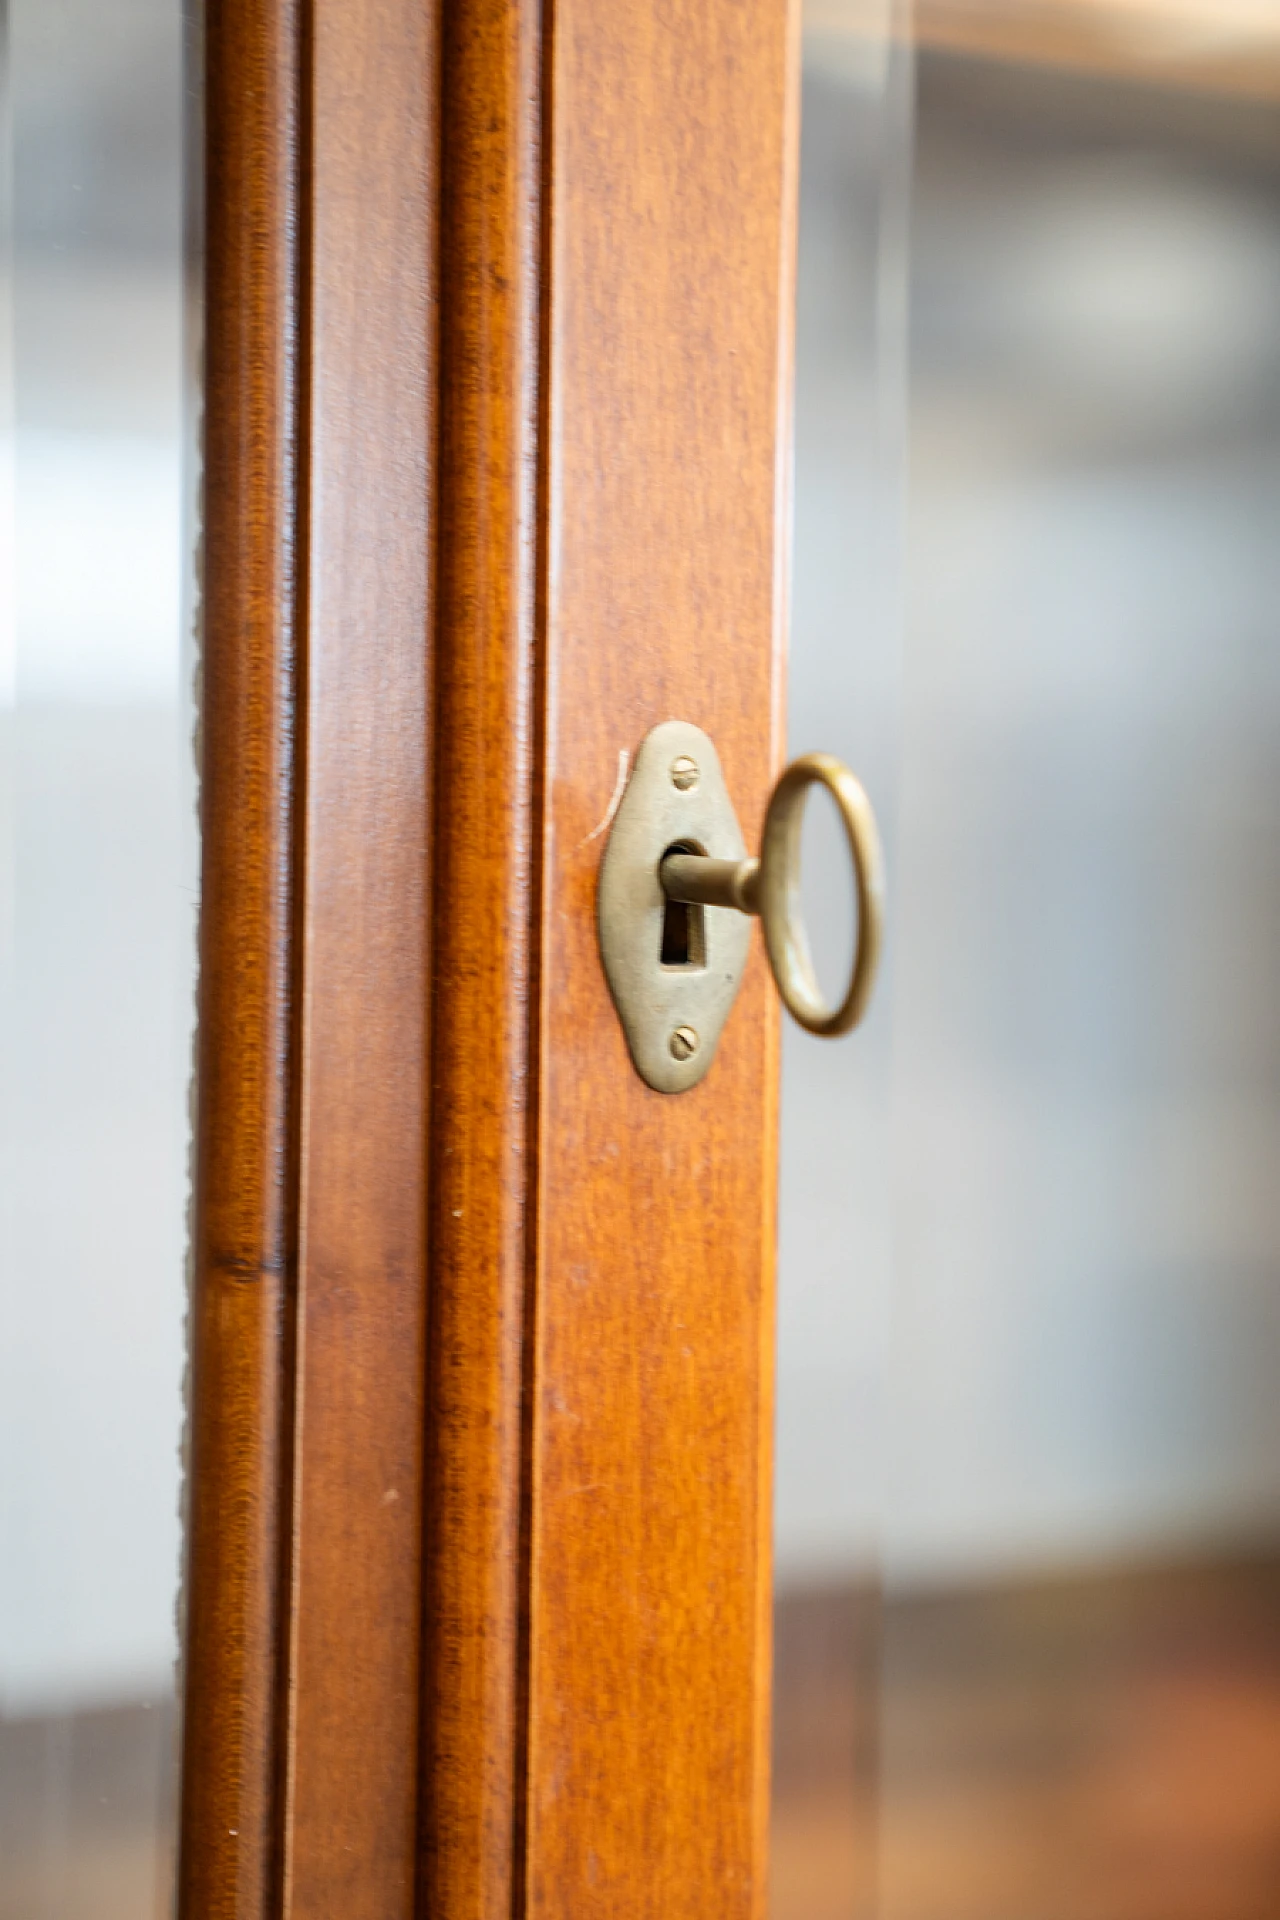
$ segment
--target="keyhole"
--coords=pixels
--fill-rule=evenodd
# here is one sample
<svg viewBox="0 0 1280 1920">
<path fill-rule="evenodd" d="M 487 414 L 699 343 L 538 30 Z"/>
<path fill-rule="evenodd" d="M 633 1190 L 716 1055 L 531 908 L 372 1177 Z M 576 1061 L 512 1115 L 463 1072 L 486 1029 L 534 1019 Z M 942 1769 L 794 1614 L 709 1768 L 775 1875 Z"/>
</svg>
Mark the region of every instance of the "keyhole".
<svg viewBox="0 0 1280 1920">
<path fill-rule="evenodd" d="M 701 905 L 676 901 L 668 898 L 665 902 L 661 937 L 660 962 L 663 967 L 695 970 L 705 968 L 705 935 L 704 910 Z M 703 850 L 689 843 L 675 843 L 664 851 L 663 859 L 673 853 L 698 853 Z"/>
</svg>

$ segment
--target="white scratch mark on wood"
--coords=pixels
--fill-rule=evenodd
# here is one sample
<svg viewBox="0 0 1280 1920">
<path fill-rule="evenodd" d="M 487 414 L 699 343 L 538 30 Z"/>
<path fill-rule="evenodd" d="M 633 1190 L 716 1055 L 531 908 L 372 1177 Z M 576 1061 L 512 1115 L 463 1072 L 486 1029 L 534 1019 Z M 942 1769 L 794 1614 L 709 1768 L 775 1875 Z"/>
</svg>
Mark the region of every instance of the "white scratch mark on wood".
<svg viewBox="0 0 1280 1920">
<path fill-rule="evenodd" d="M 578 850 L 590 843 L 606 831 L 614 819 L 626 786 L 628 766 L 628 755 L 626 750 L 620 750 L 617 781 L 604 817 L 594 830 L 587 835 L 578 844 Z"/>
</svg>

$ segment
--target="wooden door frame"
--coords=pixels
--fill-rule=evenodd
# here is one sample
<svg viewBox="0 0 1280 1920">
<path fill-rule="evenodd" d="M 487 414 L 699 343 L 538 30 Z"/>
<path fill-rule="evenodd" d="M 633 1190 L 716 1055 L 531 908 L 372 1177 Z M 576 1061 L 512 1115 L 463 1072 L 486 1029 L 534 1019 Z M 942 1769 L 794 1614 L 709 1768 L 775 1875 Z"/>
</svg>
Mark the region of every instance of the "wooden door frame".
<svg viewBox="0 0 1280 1920">
<path fill-rule="evenodd" d="M 679 714 L 712 731 L 748 832 L 756 827 L 780 746 L 798 23 L 780 0 L 208 0 L 201 985 L 194 1238 L 180 1913 L 190 1919 L 759 1915 L 765 1902 L 776 1015 L 757 954 L 712 1074 L 688 1096 L 654 1095 L 631 1070 L 594 953 L 594 873 L 620 771 L 652 723 Z"/>
</svg>

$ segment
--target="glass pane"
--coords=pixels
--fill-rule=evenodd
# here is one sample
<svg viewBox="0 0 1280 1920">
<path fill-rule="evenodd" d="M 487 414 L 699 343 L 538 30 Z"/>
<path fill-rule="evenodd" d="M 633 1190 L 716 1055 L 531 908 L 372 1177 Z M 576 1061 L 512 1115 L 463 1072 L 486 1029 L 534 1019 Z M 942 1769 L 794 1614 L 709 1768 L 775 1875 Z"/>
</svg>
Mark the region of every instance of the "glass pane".
<svg viewBox="0 0 1280 1920">
<path fill-rule="evenodd" d="M 772 1920 L 847 1920 L 872 1913 L 883 1391 L 892 1243 L 889 1101 L 891 994 L 880 990 L 867 1020 L 850 1043 L 819 1042 L 784 1021 L 779 1266 Z M 788 751 L 833 751 L 859 772 L 893 856 L 898 753 L 905 370 L 906 219 L 910 156 L 910 53 L 888 0 L 818 0 L 805 11 L 795 393 L 795 511 Z M 805 902 L 817 968 L 829 994 L 838 999 L 854 925 L 853 893 L 833 811 L 818 797 L 808 808 L 803 849 Z"/>
<path fill-rule="evenodd" d="M 915 63 L 861 0 L 811 0 L 806 41 L 799 278 L 791 746 L 840 752 L 869 787 L 889 844 L 891 947 L 872 1020 L 844 1047 L 787 1034 L 784 1057 L 779 1359 L 774 1920 L 1269 1920 L 1280 1911 L 1280 1026 L 1280 647 L 1280 14 L 1244 0 L 991 0 L 917 7 Z M 853 911 L 819 820 L 811 843 L 816 945 L 834 975 Z"/>
<path fill-rule="evenodd" d="M 1280 1042 L 1275 986 L 1280 967 L 1280 122 L 1275 103 L 1219 84 L 1225 43 L 1277 53 L 1276 15 L 1213 5 L 1145 6 L 1145 39 L 1091 70 L 921 51 L 912 248 L 911 590 L 903 712 L 893 1090 L 898 1195 L 883 1715 L 883 1911 L 887 1920 L 1242 1920 L 1280 1912 Z"/>
<path fill-rule="evenodd" d="M 13 1920 L 132 1920 L 169 1909 L 176 1743 L 173 1705 L 179 1570 L 185 1239 L 197 863 L 192 748 L 190 449 L 194 391 L 183 152 L 190 49 L 180 0 L 10 0 L 3 17 L 0 453 L 0 767 L 2 872 L 3 1322 L 0 1361 L 0 1917 Z"/>
</svg>

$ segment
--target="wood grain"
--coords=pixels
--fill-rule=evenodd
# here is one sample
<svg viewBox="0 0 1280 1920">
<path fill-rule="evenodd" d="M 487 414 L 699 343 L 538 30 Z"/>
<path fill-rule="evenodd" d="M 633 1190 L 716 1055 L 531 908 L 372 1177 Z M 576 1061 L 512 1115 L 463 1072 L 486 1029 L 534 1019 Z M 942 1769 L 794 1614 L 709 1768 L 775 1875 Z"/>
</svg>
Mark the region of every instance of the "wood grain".
<svg viewBox="0 0 1280 1920">
<path fill-rule="evenodd" d="M 208 279 L 204 867 L 187 1694 L 181 1882 L 184 1915 L 409 1915 L 414 1910 L 417 1844 L 425 1322 L 429 590 L 438 67 L 434 11 L 417 0 L 310 0 L 305 7 L 220 0 L 208 25 Z"/>
<path fill-rule="evenodd" d="M 210 197 L 226 187 L 209 256 L 227 372 L 211 379 L 210 629 L 226 650 L 211 716 L 223 770 L 206 792 L 207 908 L 190 1703 L 184 1913 L 485 1920 L 522 1914 L 759 1915 L 765 1887 L 776 1016 L 758 957 L 709 1081 L 678 1101 L 650 1094 L 632 1073 L 595 954 L 594 874 L 619 763 L 656 719 L 682 712 L 713 730 L 746 824 L 756 830 L 779 744 L 796 32 L 786 1 L 559 2 L 546 46 L 539 0 L 452 0 L 443 39 L 422 0 L 307 0 L 305 10 L 217 8 L 210 43 L 229 35 Z M 436 211 L 441 210 L 439 619 L 433 611 Z"/>
<path fill-rule="evenodd" d="M 668 1097 L 649 1091 L 632 1070 L 595 950 L 594 894 L 605 821 L 621 763 L 658 719 L 687 717 L 713 734 L 748 837 L 756 835 L 779 748 L 795 157 L 795 18 L 784 0 L 558 1 L 549 64 L 547 327 L 546 783 L 535 1374 L 532 1411 L 527 1913 L 540 1918 L 760 1916 L 765 1905 L 777 1014 L 758 947 L 711 1073 L 692 1093 Z"/>
<path fill-rule="evenodd" d="M 298 1385 L 295 1429 L 285 1913 L 303 1920 L 394 1920 L 415 1910 L 422 1564 L 422 1462 L 425 1413 L 428 925 L 428 731 L 431 470 L 434 429 L 434 299 L 437 28 L 434 9 L 420 0 L 313 0 L 307 38 L 309 108 L 307 730 L 299 1118 Z"/>
<path fill-rule="evenodd" d="M 435 934 L 431 1136 L 431 1344 L 427 1515 L 429 1572 L 425 1680 L 423 1911 L 461 1920 L 509 1914 L 518 1895 L 516 1833 L 520 1730 L 521 1445 L 525 1283 L 529 1259 L 530 993 L 536 956 L 537 473 L 540 234 L 541 7 L 532 0 L 455 0 L 448 12 L 443 51 L 440 613 L 434 736 L 437 746 L 433 911 Z"/>
<path fill-rule="evenodd" d="M 278 1863 L 274 1786 L 278 1754 L 275 1690 L 282 1620 L 280 1519 L 295 1232 L 290 1120 L 296 866 L 294 857 L 298 616 L 298 404 L 299 134 L 298 13 L 290 1 L 220 0 L 209 9 L 206 75 L 207 176 L 202 783 L 203 866 L 188 1481 L 184 1741 L 179 1911 L 194 1920 L 266 1920 Z"/>
</svg>

